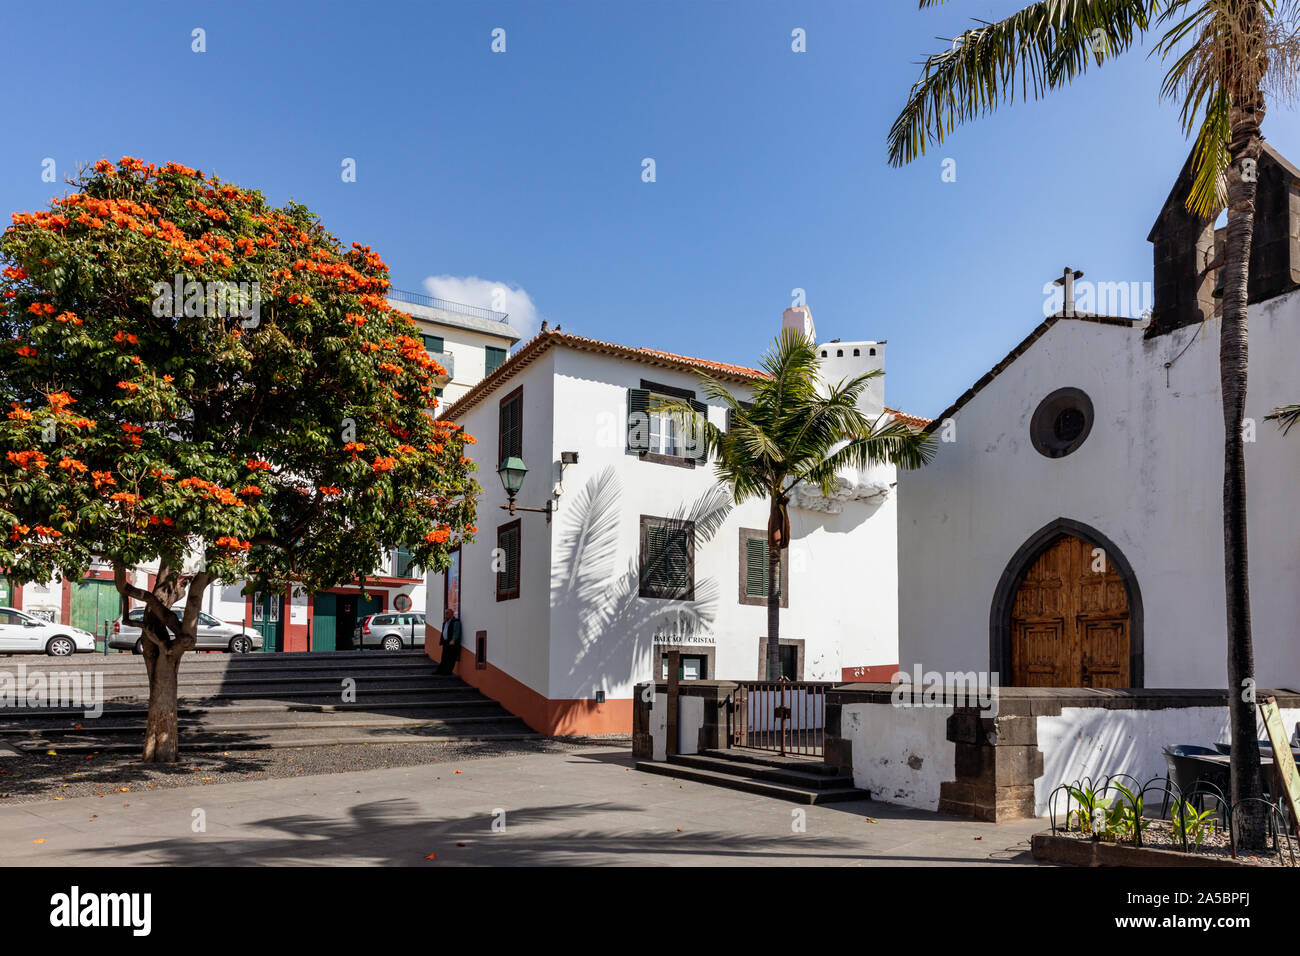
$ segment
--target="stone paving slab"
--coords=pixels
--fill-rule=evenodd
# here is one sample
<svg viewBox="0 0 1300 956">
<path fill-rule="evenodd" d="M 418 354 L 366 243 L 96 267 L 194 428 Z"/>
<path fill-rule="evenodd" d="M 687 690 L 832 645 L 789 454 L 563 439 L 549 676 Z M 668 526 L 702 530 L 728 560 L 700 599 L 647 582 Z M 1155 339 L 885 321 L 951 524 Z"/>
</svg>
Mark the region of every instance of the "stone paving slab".
<svg viewBox="0 0 1300 956">
<path fill-rule="evenodd" d="M 126 793 L 0 807 L 0 845 L 4 862 L 11 865 L 831 865 L 1026 865 L 1030 835 L 1046 826 L 1039 820 L 994 825 L 863 801 L 809 807 L 632 770 L 632 757 L 623 747 L 568 753 L 523 754 L 418 766 Z M 195 809 L 201 809 L 207 832 L 194 832 Z"/>
</svg>

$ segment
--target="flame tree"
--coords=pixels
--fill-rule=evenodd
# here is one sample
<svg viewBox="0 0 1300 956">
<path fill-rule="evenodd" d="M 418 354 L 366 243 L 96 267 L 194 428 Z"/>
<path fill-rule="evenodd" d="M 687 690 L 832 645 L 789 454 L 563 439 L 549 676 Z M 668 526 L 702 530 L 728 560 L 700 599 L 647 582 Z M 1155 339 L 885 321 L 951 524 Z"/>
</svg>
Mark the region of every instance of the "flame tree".
<svg viewBox="0 0 1300 956">
<path fill-rule="evenodd" d="M 282 588 L 292 581 L 311 591 L 366 578 L 389 547 L 409 549 L 418 565 L 437 571 L 446 567 L 450 550 L 473 535 L 477 484 L 463 447 L 474 440 L 455 425 L 433 420 L 435 365 L 410 319 L 387 305 L 388 268 L 366 245 L 341 246 L 301 204 L 272 209 L 262 195 L 174 163 L 160 167 L 127 157 L 115 165 L 103 160 L 73 180 L 74 192 L 52 201 L 48 210 L 15 214 L 0 241 L 0 565 L 15 580 L 80 579 L 94 559 L 111 564 L 118 592 L 144 605 L 143 646 L 150 691 L 143 759 L 157 763 L 177 760 L 177 674 L 184 651 L 193 648 L 202 595 L 209 583 L 246 580 L 248 590 Z M 157 563 L 151 587 L 133 584 L 132 568 Z"/>
</svg>

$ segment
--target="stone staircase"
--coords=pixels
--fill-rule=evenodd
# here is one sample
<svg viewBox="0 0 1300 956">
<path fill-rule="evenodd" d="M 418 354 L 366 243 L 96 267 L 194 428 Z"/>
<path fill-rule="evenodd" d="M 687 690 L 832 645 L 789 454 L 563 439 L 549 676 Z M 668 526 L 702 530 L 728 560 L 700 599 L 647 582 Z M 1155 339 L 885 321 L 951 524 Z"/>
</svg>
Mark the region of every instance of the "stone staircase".
<svg viewBox="0 0 1300 956">
<path fill-rule="evenodd" d="M 369 743 L 397 744 L 541 739 L 521 721 L 456 677 L 437 675 L 436 666 L 421 650 L 271 654 L 190 653 L 179 670 L 179 726 L 182 749 L 225 750 Z M 19 750 L 54 750 L 65 753 L 139 750 L 147 717 L 148 686 L 143 658 L 127 654 L 54 658 L 19 655 L 0 657 L 0 671 L 16 676 L 20 663 L 28 676 L 53 672 L 102 675 L 103 714 L 87 718 L 84 707 L 20 708 L 0 705 L 0 738 Z M 345 700 L 345 681 L 355 691 Z"/>
<path fill-rule="evenodd" d="M 784 756 L 772 752 L 744 749 L 703 750 L 694 755 L 670 755 L 665 762 L 641 760 L 635 764 L 637 770 L 763 795 L 802 804 L 813 804 L 870 799 L 870 792 L 855 788 L 852 776 L 816 758 Z"/>
</svg>

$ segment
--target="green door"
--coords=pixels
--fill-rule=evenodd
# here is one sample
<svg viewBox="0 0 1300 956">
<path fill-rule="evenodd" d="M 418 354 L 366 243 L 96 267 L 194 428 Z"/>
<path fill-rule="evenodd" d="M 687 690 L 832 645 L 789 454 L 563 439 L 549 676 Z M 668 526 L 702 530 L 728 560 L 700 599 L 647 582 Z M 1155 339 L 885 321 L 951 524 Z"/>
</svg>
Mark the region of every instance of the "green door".
<svg viewBox="0 0 1300 956">
<path fill-rule="evenodd" d="M 337 595 L 330 593 L 319 593 L 314 596 L 311 629 L 311 639 L 309 647 L 311 651 L 332 651 L 336 649 L 337 611 Z"/>
<path fill-rule="evenodd" d="M 259 593 L 253 595 L 253 626 L 262 636 L 262 652 L 276 652 L 282 649 L 284 628 L 282 608 L 284 596 L 277 594 L 265 594 Z"/>
<path fill-rule="evenodd" d="M 11 603 L 13 591 L 12 587 L 8 578 L 0 577 L 0 606 L 11 607 Z"/>
<path fill-rule="evenodd" d="M 96 634 L 96 650 L 103 654 L 105 647 L 106 621 L 108 627 L 120 616 L 121 598 L 113 582 L 93 579 L 80 581 L 72 588 L 70 625 Z"/>
</svg>

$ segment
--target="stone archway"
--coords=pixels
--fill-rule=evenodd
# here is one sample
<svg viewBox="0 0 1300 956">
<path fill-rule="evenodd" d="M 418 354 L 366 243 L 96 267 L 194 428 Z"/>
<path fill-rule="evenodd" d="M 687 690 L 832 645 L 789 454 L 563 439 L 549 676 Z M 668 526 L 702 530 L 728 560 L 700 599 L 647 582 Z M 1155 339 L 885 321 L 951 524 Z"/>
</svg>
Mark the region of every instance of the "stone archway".
<svg viewBox="0 0 1300 956">
<path fill-rule="evenodd" d="M 1010 560 L 996 588 L 990 615 L 990 666 L 1004 686 L 1144 687 L 1143 646 L 1143 612 L 1140 592 L 1134 572 L 1118 546 L 1094 528 L 1070 519 L 1058 518 L 1031 536 Z"/>
</svg>

